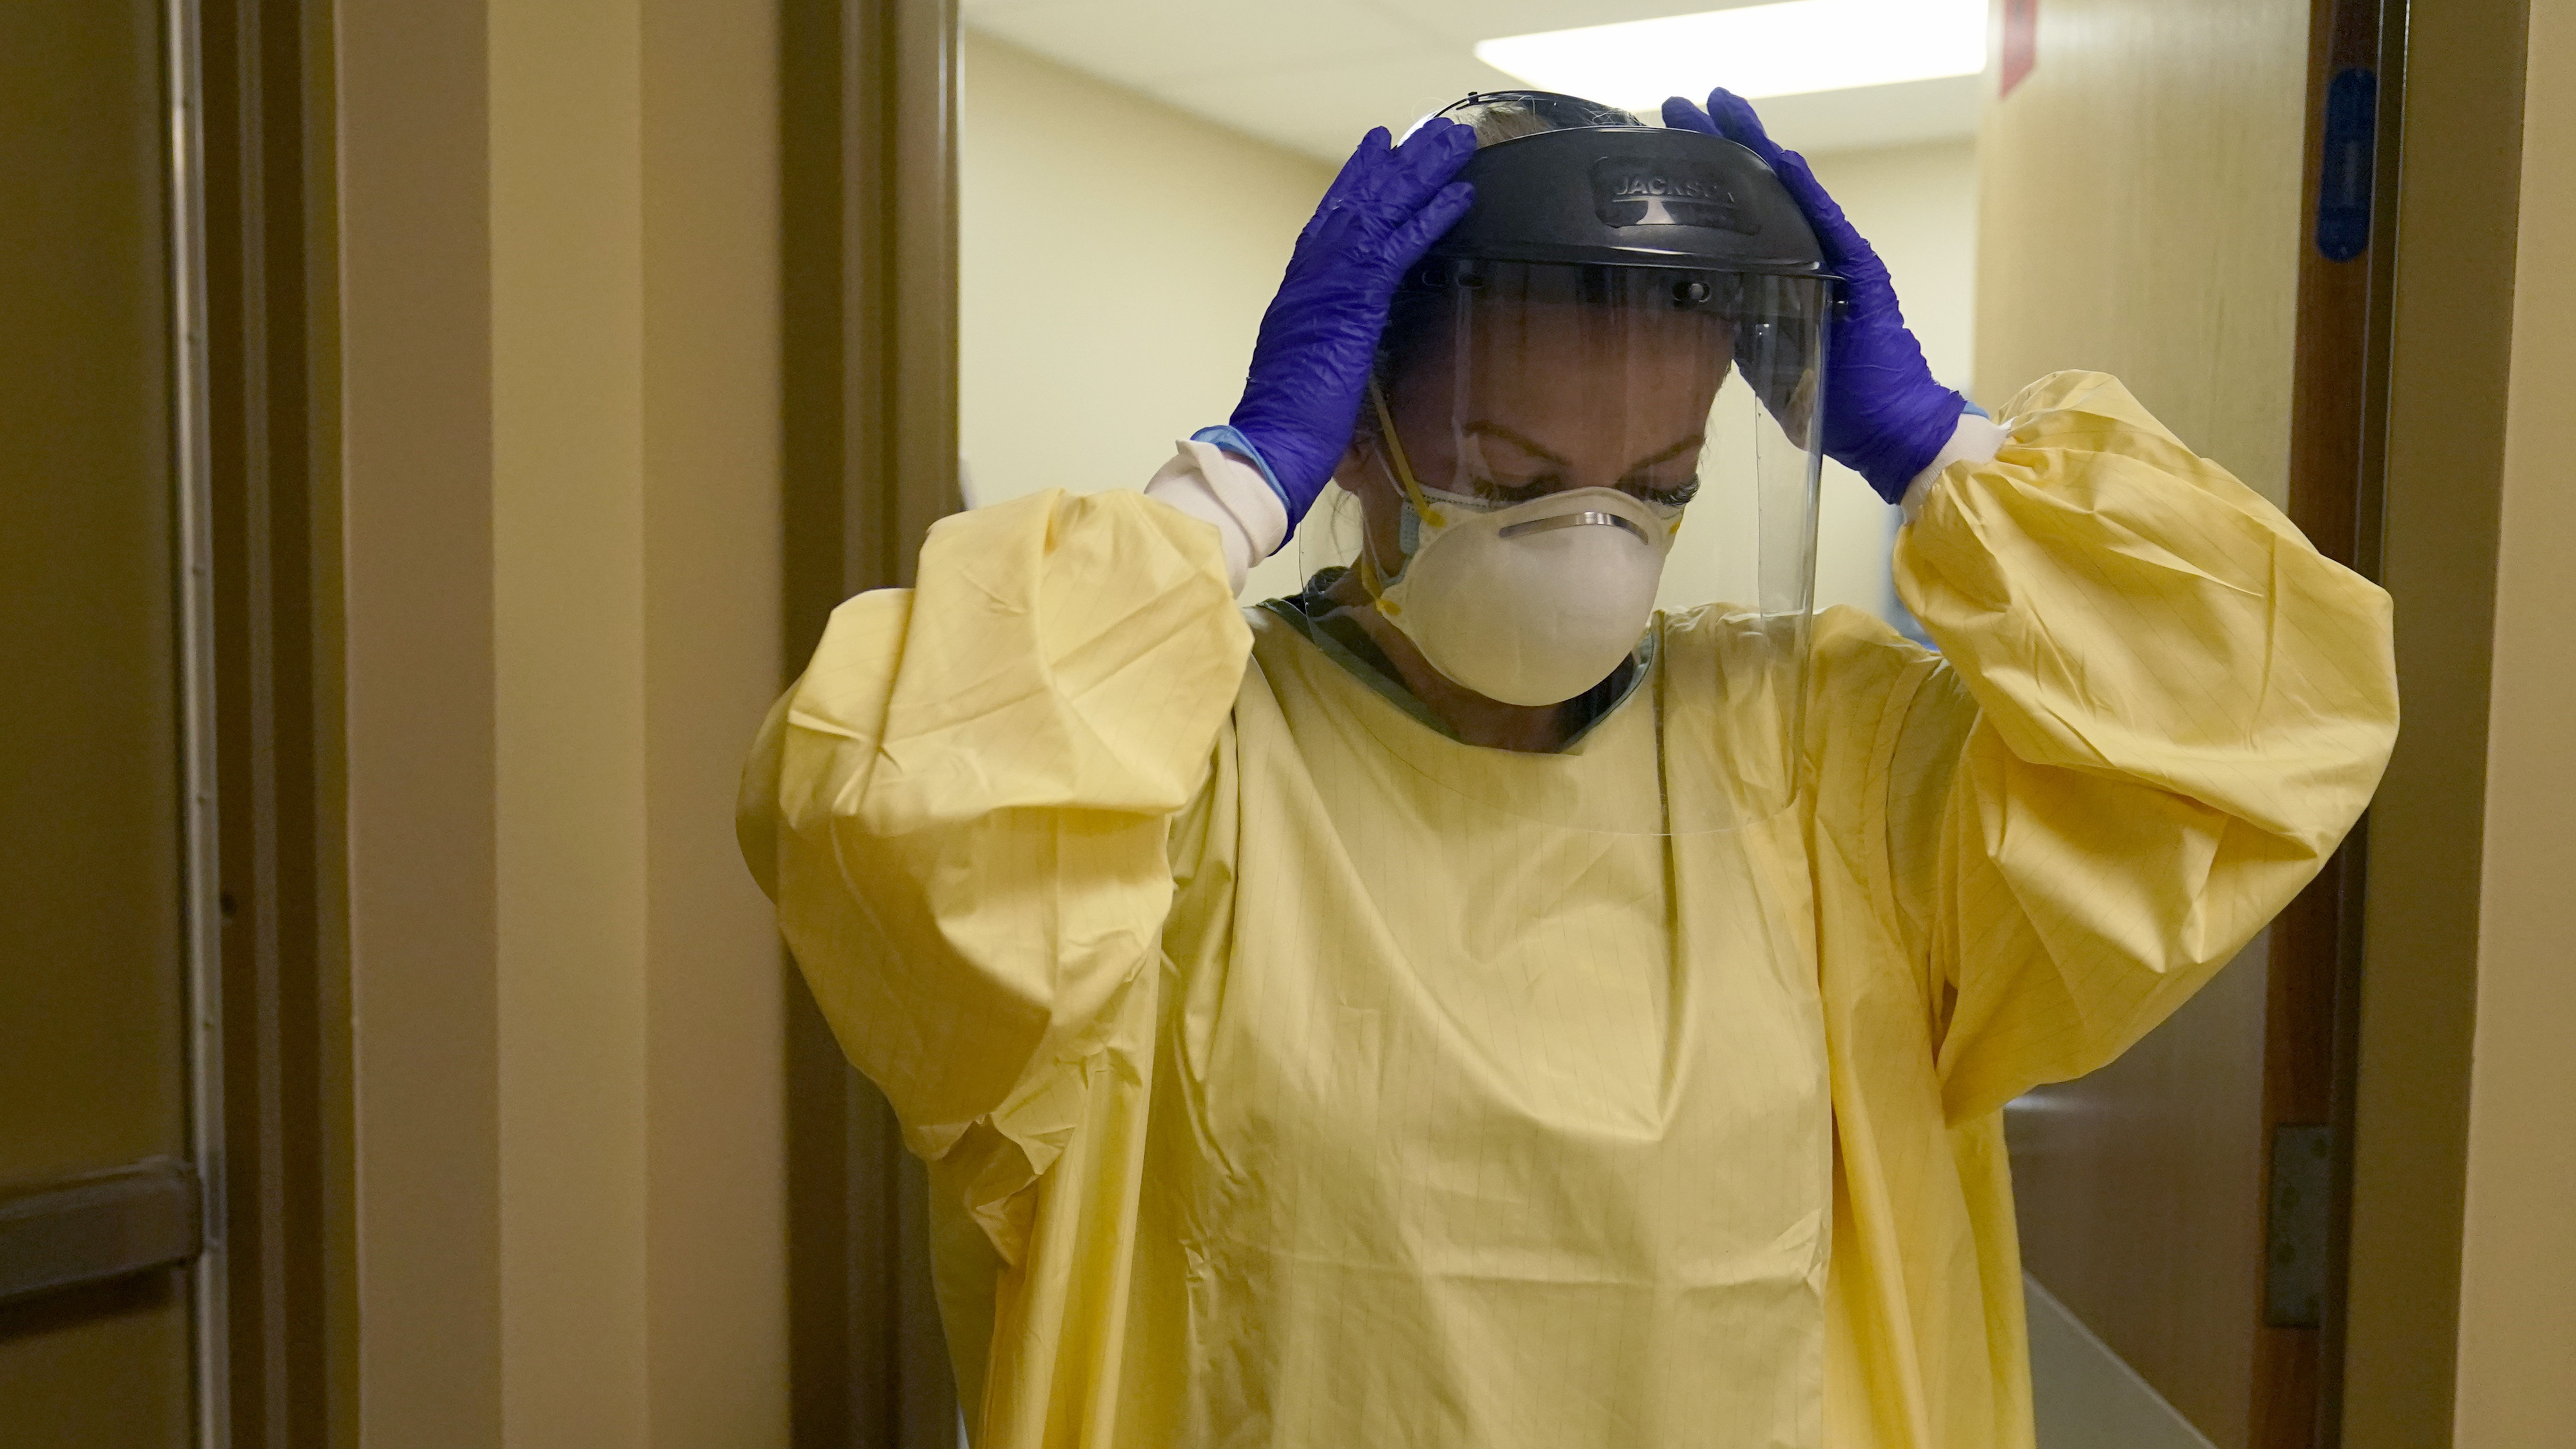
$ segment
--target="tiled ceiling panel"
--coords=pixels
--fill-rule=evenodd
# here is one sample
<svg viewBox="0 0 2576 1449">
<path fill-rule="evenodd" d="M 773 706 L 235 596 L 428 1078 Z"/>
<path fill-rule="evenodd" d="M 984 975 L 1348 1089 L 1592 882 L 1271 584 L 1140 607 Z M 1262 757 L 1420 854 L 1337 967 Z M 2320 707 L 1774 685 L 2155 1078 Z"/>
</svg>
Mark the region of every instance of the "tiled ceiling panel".
<svg viewBox="0 0 2576 1449">
<path fill-rule="evenodd" d="M 981 31 L 1077 70 L 1287 148 L 1337 163 L 1372 125 L 1400 127 L 1471 90 L 1509 88 L 1521 83 L 1473 58 L 1473 44 L 1494 37 L 1730 8 L 1718 0 L 1197 0 L 961 0 L 966 22 Z M 1964 78 L 1768 99 L 1757 104 L 1771 130 L 1787 145 L 1822 152 L 1974 135 L 1984 81 Z"/>
</svg>

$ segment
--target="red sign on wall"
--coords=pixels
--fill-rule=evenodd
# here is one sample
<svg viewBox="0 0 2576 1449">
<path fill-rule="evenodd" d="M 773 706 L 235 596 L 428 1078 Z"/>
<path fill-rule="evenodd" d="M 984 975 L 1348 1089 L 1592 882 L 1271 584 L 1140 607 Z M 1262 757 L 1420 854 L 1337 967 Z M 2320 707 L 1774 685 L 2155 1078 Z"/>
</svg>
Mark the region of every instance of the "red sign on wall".
<svg viewBox="0 0 2576 1449">
<path fill-rule="evenodd" d="M 2000 58 L 2000 96 L 2008 96 L 2035 66 L 2038 0 L 2002 0 L 2002 28 Z"/>
</svg>

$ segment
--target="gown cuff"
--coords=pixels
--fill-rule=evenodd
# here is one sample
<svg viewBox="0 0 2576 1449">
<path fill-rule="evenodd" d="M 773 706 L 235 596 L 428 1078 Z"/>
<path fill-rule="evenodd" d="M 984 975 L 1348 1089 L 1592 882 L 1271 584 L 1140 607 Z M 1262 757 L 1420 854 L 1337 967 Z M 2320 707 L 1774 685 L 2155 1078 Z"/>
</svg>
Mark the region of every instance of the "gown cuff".
<svg viewBox="0 0 2576 1449">
<path fill-rule="evenodd" d="M 1158 471 L 1144 489 L 1146 495 L 1217 528 L 1231 587 L 1239 594 L 1253 564 L 1275 552 L 1288 539 L 1289 527 L 1285 505 L 1257 467 L 1211 442 L 1192 439 L 1176 443 L 1176 455 Z"/>
<path fill-rule="evenodd" d="M 1928 464 L 1910 481 L 1901 498 L 1904 521 L 1909 524 L 1916 518 L 1931 487 L 1949 466 L 1962 461 L 1980 463 L 1993 461 L 2001 447 L 2010 437 L 2010 431 L 1980 414 L 1962 413 L 1949 440 Z"/>
</svg>

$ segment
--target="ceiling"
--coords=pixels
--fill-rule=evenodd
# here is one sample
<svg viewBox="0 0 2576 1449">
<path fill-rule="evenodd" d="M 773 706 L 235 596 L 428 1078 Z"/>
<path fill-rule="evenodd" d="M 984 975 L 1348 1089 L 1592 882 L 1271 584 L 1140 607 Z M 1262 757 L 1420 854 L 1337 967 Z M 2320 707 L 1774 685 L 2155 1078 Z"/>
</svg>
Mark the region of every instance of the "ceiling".
<svg viewBox="0 0 2576 1449">
<path fill-rule="evenodd" d="M 1474 43 L 1497 37 L 1727 8 L 1744 0 L 1205 0 L 961 0 L 966 24 L 1058 63 L 1320 160 L 1337 164 L 1372 125 L 1398 127 L 1472 90 L 1509 89 L 1523 83 L 1473 58 Z M 1757 104 L 1772 135 L 1791 146 L 1815 153 L 1975 135 L 1985 78 L 1966 77 L 1765 99 Z"/>
</svg>

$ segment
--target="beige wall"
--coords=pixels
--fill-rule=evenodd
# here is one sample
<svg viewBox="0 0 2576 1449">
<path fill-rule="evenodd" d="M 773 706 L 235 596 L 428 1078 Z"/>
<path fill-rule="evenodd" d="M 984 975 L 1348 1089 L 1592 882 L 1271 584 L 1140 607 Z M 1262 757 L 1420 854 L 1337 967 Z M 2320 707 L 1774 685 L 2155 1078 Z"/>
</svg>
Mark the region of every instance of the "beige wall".
<svg viewBox="0 0 2576 1449">
<path fill-rule="evenodd" d="M 973 502 L 988 503 L 1053 486 L 1083 491 L 1141 486 L 1191 431 L 1225 420 L 1240 393 L 1251 342 L 1299 231 L 1331 177 L 1331 168 L 1055 65 L 971 30 L 966 39 L 961 140 L 961 444 Z M 1246 597 L 1267 597 L 1296 587 L 1293 547 L 1258 571 Z"/>
<path fill-rule="evenodd" d="M 1975 364 L 1979 173 L 1976 141 L 1966 138 L 1952 141 L 1828 153 L 1809 158 L 1813 172 L 1889 266 L 1908 323 L 1920 341 L 1935 376 L 1990 407 L 1999 406 L 2022 381 L 1998 379 L 1995 395 L 1976 394 L 1970 385 Z"/>
<path fill-rule="evenodd" d="M 645 1443 L 644 1134 L 645 1019 L 643 657 L 640 40 L 634 0 L 557 0 L 491 6 L 494 494 L 499 942 L 500 1131 L 504 1443 L 593 1437 L 616 1445 Z"/>
<path fill-rule="evenodd" d="M 355 0 L 340 8 L 338 98 L 343 421 L 346 777 L 359 1436 L 368 1449 L 484 1449 L 500 1436 L 497 999 L 493 798 L 492 432 L 484 17 L 481 5 Z"/>
<path fill-rule="evenodd" d="M 1978 170 L 1976 144 L 1964 140 L 1833 153 L 1810 158 L 1818 178 L 1888 265 L 1908 320 L 1936 377 L 1991 408 L 2000 406 L 2018 383 L 2005 385 L 1995 396 L 1977 396 L 1972 385 L 1975 348 Z M 1847 469 L 1827 464 L 1819 526 L 1816 597 L 1819 606 L 1846 602 L 1892 619 L 1897 615 L 1889 558 L 1899 517 Z"/>
<path fill-rule="evenodd" d="M 1253 338 L 1296 236 L 1331 177 L 1331 167 L 1214 125 L 968 31 L 961 168 L 961 443 L 975 503 L 989 503 L 1043 488 L 1139 487 L 1168 458 L 1172 441 L 1227 417 L 1239 396 Z M 1970 141 L 1835 154 L 1818 160 L 1819 174 L 1888 259 L 1937 374 L 1965 388 L 1972 360 L 1976 164 Z M 1829 468 L 1817 597 L 1886 613 L 1896 607 L 1886 571 L 1894 518 L 1854 476 Z M 1294 546 L 1255 570 L 1244 597 L 1258 599 L 1292 591 L 1301 580 Z"/>
<path fill-rule="evenodd" d="M 2576 904 L 2568 885 L 2576 876 L 2576 634 L 2576 574 L 2566 564 L 2576 547 L 2576 413 L 2576 201 L 2566 179 L 2576 172 L 2576 0 L 2532 0 L 2521 163 L 2522 187 L 2498 566 L 2461 1303 L 2455 1443 L 2472 1448 L 2576 1443 L 2576 1131 L 2568 1124 L 2576 1089 Z"/>
<path fill-rule="evenodd" d="M 656 0 L 495 0 L 491 55 L 500 994 L 500 1120 L 504 1429 L 510 1445 L 784 1443 L 784 1297 L 779 975 L 770 914 L 732 851 L 730 809 L 740 755 L 774 689 L 778 571 L 774 32 L 768 6 Z"/>
<path fill-rule="evenodd" d="M 644 1105 L 646 1361 L 653 1444 L 659 1449 L 765 1449 L 787 1443 L 782 956 L 772 908 L 742 865 L 732 823 L 743 757 L 781 682 L 776 7 L 758 0 L 643 0 L 642 16 L 644 769 L 646 991 Z"/>
<path fill-rule="evenodd" d="M 750 0 L 494 0 L 473 4 L 341 8 L 350 786 L 362 1439 L 368 1446 L 777 1445 L 786 1443 L 780 974 L 770 913 L 733 855 L 729 812 L 739 759 L 779 677 L 774 9 Z"/>
<path fill-rule="evenodd" d="M 2011 97 L 1986 109 L 1976 392 L 1992 404 L 2047 371 L 2084 367 L 2114 373 L 2178 436 L 2278 504 L 2286 499 L 2296 280 L 2305 66 L 2308 0 L 2053 0 L 2041 8 L 2039 62 Z"/>
</svg>

